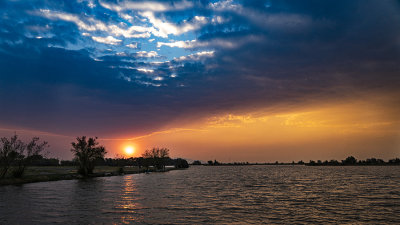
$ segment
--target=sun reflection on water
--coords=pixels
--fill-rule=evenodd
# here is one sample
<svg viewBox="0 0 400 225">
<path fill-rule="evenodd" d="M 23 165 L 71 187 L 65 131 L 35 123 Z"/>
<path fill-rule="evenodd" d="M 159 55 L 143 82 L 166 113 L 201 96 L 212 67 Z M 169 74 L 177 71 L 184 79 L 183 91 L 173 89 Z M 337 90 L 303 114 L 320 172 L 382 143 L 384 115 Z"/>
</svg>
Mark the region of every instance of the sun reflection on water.
<svg viewBox="0 0 400 225">
<path fill-rule="evenodd" d="M 121 215 L 120 222 L 124 224 L 130 224 L 134 222 L 140 222 L 145 218 L 139 214 L 139 210 L 143 208 L 139 202 L 138 203 L 139 197 L 138 199 L 139 194 L 138 193 L 134 176 L 123 176 L 123 182 L 122 188 L 119 198 L 120 196 L 119 200 L 115 202 L 116 206 L 115 207 Z"/>
</svg>

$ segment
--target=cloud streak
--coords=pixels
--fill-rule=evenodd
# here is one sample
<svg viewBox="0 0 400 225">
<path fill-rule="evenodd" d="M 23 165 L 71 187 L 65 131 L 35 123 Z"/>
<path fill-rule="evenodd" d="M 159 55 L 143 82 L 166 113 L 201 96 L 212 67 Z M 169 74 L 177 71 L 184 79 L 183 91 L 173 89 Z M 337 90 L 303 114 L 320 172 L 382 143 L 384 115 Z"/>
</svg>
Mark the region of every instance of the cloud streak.
<svg viewBox="0 0 400 225">
<path fill-rule="evenodd" d="M 138 14 L 148 19 L 150 23 L 156 28 L 152 30 L 152 33 L 156 36 L 167 38 L 169 36 L 168 35 L 172 34 L 176 36 L 185 33 L 192 31 L 198 30 L 199 29 L 208 22 L 206 18 L 202 16 L 196 16 L 189 22 L 185 21 L 180 25 L 179 26 L 167 21 L 165 21 L 156 17 L 155 17 L 154 13 L 150 11 L 145 11 L 147 12 L 140 13 Z"/>
<path fill-rule="evenodd" d="M 162 12 L 167 11 L 182 10 L 190 8 L 191 8 L 195 5 L 192 2 L 188 1 L 179 1 L 172 3 L 168 3 L 153 1 L 132 1 L 126 0 L 122 1 L 117 4 L 107 3 L 104 1 L 100 0 L 99 2 L 101 6 L 108 9 L 119 12 L 122 11 L 132 10 L 145 11 Z"/>
<path fill-rule="evenodd" d="M 97 42 L 105 44 L 116 45 L 120 44 L 123 41 L 118 39 L 117 39 L 111 36 L 103 37 L 98 37 L 92 36 L 92 39 Z"/>
</svg>

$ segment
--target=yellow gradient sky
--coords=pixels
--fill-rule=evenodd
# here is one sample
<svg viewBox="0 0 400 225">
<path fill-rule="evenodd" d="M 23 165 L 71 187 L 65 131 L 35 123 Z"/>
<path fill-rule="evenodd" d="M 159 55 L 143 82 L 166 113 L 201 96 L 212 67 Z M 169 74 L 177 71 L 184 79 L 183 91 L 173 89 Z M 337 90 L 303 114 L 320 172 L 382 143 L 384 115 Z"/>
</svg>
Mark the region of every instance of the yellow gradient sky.
<svg viewBox="0 0 400 225">
<path fill-rule="evenodd" d="M 197 122 L 182 124 L 170 124 L 170 128 L 139 137 L 116 139 L 103 139 L 106 144 L 114 149 L 121 149 L 127 145 L 134 145 L 137 150 L 135 155 L 140 155 L 143 150 L 155 146 L 159 146 L 171 148 L 173 156 L 204 160 L 215 159 L 227 162 L 240 161 L 263 162 L 317 159 L 341 159 L 349 155 L 353 155 L 360 158 L 374 157 L 385 158 L 397 157 L 400 153 L 400 123 L 397 109 L 390 107 L 394 100 L 378 97 L 370 97 L 363 100 L 340 102 L 321 103 L 303 108 L 297 108 L 276 113 L 272 113 L 267 109 L 238 114 L 234 113 L 209 117 Z"/>
<path fill-rule="evenodd" d="M 295 107 L 257 109 L 252 111 L 229 113 L 206 117 L 200 120 L 178 120 L 169 124 L 155 132 L 132 137 L 126 136 L 118 138 L 99 137 L 100 143 L 106 146 L 108 151 L 107 157 L 132 156 L 140 156 L 146 148 L 157 147 L 166 147 L 171 149 L 171 156 L 203 161 L 216 159 L 225 162 L 243 161 L 256 162 L 264 162 L 309 160 L 342 159 L 350 155 L 360 159 L 374 157 L 386 159 L 400 157 L 400 125 L 398 101 L 393 95 L 367 96 L 353 100 L 342 100 L 313 103 L 301 108 Z M 24 138 L 39 136 L 51 143 L 50 157 L 71 158 L 69 147 L 74 137 L 41 132 L 33 130 L 7 129 L 2 128 L 0 132 L 1 136 L 8 136 L 15 131 Z M 126 155 L 124 149 L 129 146 L 134 147 L 134 155 Z"/>
</svg>

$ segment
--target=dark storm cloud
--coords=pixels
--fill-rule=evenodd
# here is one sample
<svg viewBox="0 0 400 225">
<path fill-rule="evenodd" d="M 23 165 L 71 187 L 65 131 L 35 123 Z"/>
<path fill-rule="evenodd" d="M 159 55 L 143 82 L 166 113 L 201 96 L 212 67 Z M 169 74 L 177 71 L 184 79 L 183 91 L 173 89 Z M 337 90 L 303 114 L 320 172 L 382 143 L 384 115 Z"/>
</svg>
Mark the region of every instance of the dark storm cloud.
<svg viewBox="0 0 400 225">
<path fill-rule="evenodd" d="M 0 125 L 28 128 L 73 135 L 84 132 L 102 135 L 111 135 L 130 132 L 136 134 L 153 131 L 177 119 L 196 118 L 229 111 L 288 104 L 300 105 L 310 100 L 326 100 L 350 97 L 359 92 L 381 93 L 386 91 L 396 96 L 399 83 L 400 17 L 398 1 L 222 1 L 218 2 L 194 1 L 193 7 L 165 12 L 155 12 L 154 15 L 167 19 L 183 26 L 182 18 L 194 23 L 196 15 L 207 18 L 207 23 L 193 31 L 197 39 L 193 42 L 178 34 L 169 34 L 175 38 L 160 41 L 168 44 L 178 40 L 187 40 L 187 57 L 165 60 L 174 56 L 163 55 L 160 51 L 140 48 L 146 45 L 147 39 L 133 39 L 110 34 L 115 39 L 99 39 L 110 44 L 96 42 L 94 37 L 106 38 L 113 25 L 128 28 L 118 23 L 131 24 L 118 12 L 102 7 L 98 1 L 31 2 L 5 1 L 0 4 L 0 98 L 2 108 L 0 112 Z M 98 21 L 104 23 L 106 28 L 89 29 L 82 26 L 95 26 Z M 121 48 L 135 41 L 139 42 L 139 49 Z M 40 10 L 50 10 L 48 16 L 40 16 Z M 135 14 L 131 13 L 133 27 L 136 23 Z M 208 55 L 197 56 L 202 52 L 209 51 Z M 84 32 L 92 32 L 84 37 Z M 177 47 L 172 47 L 171 55 Z"/>
</svg>

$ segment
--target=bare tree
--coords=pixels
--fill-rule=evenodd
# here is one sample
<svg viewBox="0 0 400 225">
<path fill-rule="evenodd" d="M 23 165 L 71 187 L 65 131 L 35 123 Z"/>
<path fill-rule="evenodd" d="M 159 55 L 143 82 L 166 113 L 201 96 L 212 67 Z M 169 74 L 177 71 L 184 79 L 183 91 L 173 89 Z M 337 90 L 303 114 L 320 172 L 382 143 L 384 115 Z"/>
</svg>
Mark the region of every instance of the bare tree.
<svg viewBox="0 0 400 225">
<path fill-rule="evenodd" d="M 15 166 L 15 170 L 11 172 L 13 172 L 14 177 L 21 177 L 23 174 L 26 168 L 29 164 L 33 156 L 41 155 L 44 149 L 48 147 L 48 142 L 38 143 L 39 139 L 38 137 L 35 137 L 27 144 L 20 140 L 16 134 L 9 139 L 5 137 L 1 138 L 0 143 L 0 166 L 1 164 L 0 178 L 4 178 L 8 171 L 11 166 Z"/>
<path fill-rule="evenodd" d="M 87 139 L 85 135 L 81 137 L 77 137 L 76 139 L 77 141 L 71 143 L 73 148 L 71 150 L 74 154 L 79 164 L 79 168 L 78 172 L 84 176 L 87 176 L 88 174 L 92 174 L 95 166 L 95 160 L 100 158 L 104 159 L 105 154 L 107 153 L 104 147 L 99 145 L 97 141 L 97 137 Z"/>
<path fill-rule="evenodd" d="M 5 137 L 1 138 L 0 153 L 0 166 L 1 164 L 0 178 L 4 178 L 13 162 L 17 156 L 17 151 L 18 153 L 19 149 L 23 147 L 23 143 L 19 140 L 17 135 L 15 134 L 14 136 L 9 139 Z"/>
<path fill-rule="evenodd" d="M 38 137 L 33 137 L 31 141 L 27 144 L 26 145 L 22 143 L 22 147 L 21 148 L 17 150 L 17 155 L 15 159 L 15 164 L 16 168 L 13 172 L 13 176 L 16 177 L 21 177 L 23 174 L 26 168 L 31 162 L 33 157 L 36 156 L 41 155 L 45 149 L 49 147 L 48 142 L 46 142 L 38 143 L 39 139 Z"/>
</svg>

